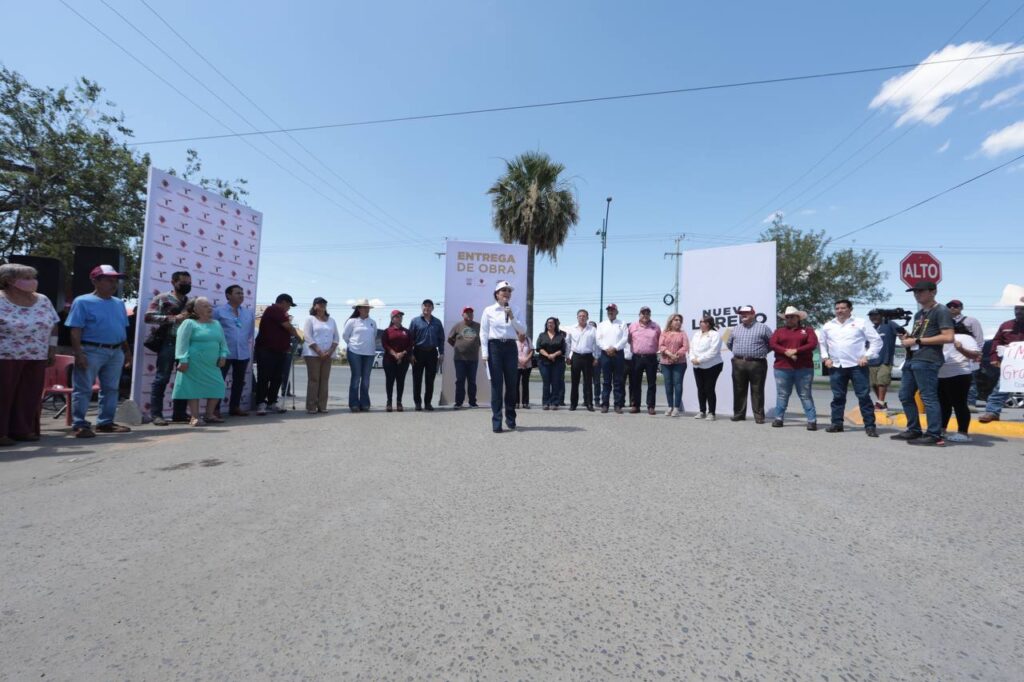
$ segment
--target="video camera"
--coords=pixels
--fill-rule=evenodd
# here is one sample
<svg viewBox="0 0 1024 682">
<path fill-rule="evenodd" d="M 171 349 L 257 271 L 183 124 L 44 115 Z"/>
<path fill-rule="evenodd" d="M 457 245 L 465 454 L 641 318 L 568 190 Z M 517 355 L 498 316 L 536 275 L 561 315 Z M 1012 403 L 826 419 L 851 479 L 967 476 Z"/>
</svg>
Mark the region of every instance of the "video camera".
<svg viewBox="0 0 1024 682">
<path fill-rule="evenodd" d="M 874 314 L 878 314 L 883 318 L 883 322 L 892 322 L 896 320 L 901 320 L 903 324 L 899 324 L 895 325 L 895 330 L 898 335 L 905 333 L 905 325 L 909 323 L 913 316 L 913 312 L 902 308 L 884 309 L 876 309 L 869 312 L 869 315 Z"/>
</svg>

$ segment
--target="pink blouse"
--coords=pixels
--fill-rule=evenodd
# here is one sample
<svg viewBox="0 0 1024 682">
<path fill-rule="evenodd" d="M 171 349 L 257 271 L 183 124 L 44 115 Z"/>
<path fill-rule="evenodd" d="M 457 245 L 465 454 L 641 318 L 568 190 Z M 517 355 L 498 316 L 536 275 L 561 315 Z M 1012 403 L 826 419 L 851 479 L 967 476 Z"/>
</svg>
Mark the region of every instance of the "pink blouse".
<svg viewBox="0 0 1024 682">
<path fill-rule="evenodd" d="M 681 331 L 663 331 L 661 335 L 658 350 L 661 357 L 661 363 L 667 365 L 682 364 L 686 364 L 686 357 L 689 350 L 689 344 L 687 335 Z M 679 356 L 677 359 L 670 359 L 665 354 L 665 350 Z"/>
</svg>

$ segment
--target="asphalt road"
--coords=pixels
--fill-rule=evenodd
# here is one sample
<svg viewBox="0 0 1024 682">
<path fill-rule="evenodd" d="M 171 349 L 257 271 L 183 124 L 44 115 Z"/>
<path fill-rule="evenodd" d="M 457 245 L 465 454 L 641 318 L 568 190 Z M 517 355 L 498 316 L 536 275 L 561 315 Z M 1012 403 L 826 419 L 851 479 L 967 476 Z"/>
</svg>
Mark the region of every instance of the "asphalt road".
<svg viewBox="0 0 1024 682">
<path fill-rule="evenodd" d="M 306 415 L 300 402 L 294 414 L 241 419 L 225 427 L 141 427 L 131 434 L 79 442 L 51 429 L 39 445 L 0 452 L 0 680 L 341 679 L 944 679 L 1024 680 L 1022 547 L 1024 442 L 978 437 L 973 444 L 936 450 L 865 437 L 859 429 L 839 434 L 658 416 L 529 411 L 521 414 L 518 431 L 492 435 L 487 410 Z M 382 375 L 374 372 L 375 400 L 381 403 Z"/>
</svg>

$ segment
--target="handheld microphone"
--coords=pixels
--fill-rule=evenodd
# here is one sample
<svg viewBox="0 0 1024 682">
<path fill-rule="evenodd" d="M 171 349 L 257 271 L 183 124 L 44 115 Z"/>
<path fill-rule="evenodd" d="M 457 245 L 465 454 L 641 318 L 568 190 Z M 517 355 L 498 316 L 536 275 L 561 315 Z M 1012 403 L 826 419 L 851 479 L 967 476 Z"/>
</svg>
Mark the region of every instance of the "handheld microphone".
<svg viewBox="0 0 1024 682">
<path fill-rule="evenodd" d="M 506 322 L 507 322 L 511 321 L 512 315 L 511 307 L 509 306 L 505 306 L 505 312 Z"/>
</svg>

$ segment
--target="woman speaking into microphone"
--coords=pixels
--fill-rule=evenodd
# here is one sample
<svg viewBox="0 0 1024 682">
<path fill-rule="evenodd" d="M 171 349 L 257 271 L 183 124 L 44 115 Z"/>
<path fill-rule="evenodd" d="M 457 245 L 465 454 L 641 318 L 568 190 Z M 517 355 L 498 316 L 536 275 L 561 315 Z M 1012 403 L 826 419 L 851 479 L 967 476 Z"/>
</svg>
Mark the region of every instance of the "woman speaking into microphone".
<svg viewBox="0 0 1024 682">
<path fill-rule="evenodd" d="M 498 281 L 494 291 L 495 303 L 484 309 L 480 322 L 480 335 L 482 358 L 487 364 L 491 387 L 492 429 L 495 433 L 502 433 L 502 401 L 504 397 L 505 423 L 510 430 L 516 429 L 516 416 L 515 405 L 517 397 L 518 359 L 517 337 L 527 333 L 526 326 L 521 322 L 519 313 L 511 307 L 510 300 L 513 288 L 508 281 Z"/>
</svg>

